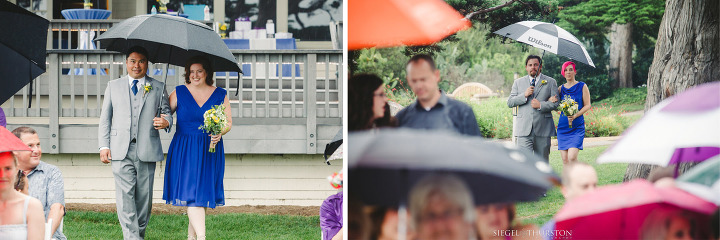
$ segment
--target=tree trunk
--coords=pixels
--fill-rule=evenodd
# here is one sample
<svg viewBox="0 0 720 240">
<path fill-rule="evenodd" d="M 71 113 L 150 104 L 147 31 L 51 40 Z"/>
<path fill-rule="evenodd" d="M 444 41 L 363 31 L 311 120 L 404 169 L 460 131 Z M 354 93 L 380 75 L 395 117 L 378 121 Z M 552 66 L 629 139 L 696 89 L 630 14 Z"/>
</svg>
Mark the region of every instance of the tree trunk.
<svg viewBox="0 0 720 240">
<path fill-rule="evenodd" d="M 693 86 L 713 81 L 720 81 L 720 1 L 686 0 L 668 0 L 658 36 L 652 64 L 649 70 L 647 85 L 648 89 L 645 112 L 663 100 Z M 647 178 L 652 165 L 629 164 L 623 181 L 628 181 L 635 178 Z M 681 173 L 691 166 L 683 165 L 681 169 Z"/>
<path fill-rule="evenodd" d="M 621 24 L 613 23 L 611 27 L 610 36 L 611 45 L 610 46 L 610 76 L 613 82 L 615 88 L 632 88 L 632 59 L 633 43 L 632 39 L 633 25 L 632 23 Z"/>
</svg>

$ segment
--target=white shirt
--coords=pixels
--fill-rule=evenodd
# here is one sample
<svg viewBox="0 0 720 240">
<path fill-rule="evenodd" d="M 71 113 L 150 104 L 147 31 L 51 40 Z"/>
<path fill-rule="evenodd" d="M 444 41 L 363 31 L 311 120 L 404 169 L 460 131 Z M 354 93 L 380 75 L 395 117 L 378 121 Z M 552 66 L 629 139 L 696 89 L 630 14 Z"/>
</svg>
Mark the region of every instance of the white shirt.
<svg viewBox="0 0 720 240">
<path fill-rule="evenodd" d="M 144 75 L 142 78 L 136 80 L 138 80 L 137 86 L 138 90 L 140 90 L 142 85 L 145 84 L 146 80 Z M 133 86 L 133 80 L 135 80 L 135 79 L 128 75 L 129 86 L 131 90 Z"/>
</svg>

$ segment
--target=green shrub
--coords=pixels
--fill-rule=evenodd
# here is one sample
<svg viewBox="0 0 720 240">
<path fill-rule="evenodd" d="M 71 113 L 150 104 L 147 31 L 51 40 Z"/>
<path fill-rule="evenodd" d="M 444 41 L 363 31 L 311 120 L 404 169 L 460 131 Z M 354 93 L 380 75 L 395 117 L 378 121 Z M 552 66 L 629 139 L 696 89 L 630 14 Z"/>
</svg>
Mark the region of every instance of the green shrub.
<svg viewBox="0 0 720 240">
<path fill-rule="evenodd" d="M 615 106 L 631 104 L 635 104 L 644 105 L 646 100 L 647 92 L 647 87 L 643 86 L 635 88 L 623 88 L 615 90 L 609 97 L 597 103 L 604 103 Z"/>
<path fill-rule="evenodd" d="M 508 107 L 505 99 L 495 98 L 490 98 L 492 99 L 485 100 L 478 103 L 465 101 L 467 103 L 471 106 L 477 119 L 478 125 L 484 137 L 488 138 L 503 139 L 512 137 L 513 125 L 512 110 Z"/>
<path fill-rule="evenodd" d="M 585 128 L 585 137 L 599 137 L 618 136 L 628 128 L 637 119 L 620 115 L 625 112 L 614 108 L 606 103 L 601 104 L 592 105 L 591 109 L 584 114 Z M 559 113 L 555 111 L 553 114 L 556 126 L 560 117 Z"/>
</svg>

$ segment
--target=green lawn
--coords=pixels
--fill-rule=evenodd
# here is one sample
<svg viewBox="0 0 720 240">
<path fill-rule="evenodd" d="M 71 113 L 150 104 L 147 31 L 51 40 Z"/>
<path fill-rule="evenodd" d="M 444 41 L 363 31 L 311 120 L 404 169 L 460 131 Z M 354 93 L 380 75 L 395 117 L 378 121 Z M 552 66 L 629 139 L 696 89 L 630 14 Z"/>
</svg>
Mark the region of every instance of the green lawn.
<svg viewBox="0 0 720 240">
<path fill-rule="evenodd" d="M 541 226 L 555 215 L 565 202 L 565 201 L 558 186 L 547 192 L 547 197 L 543 197 L 539 201 L 533 202 L 520 203 L 516 205 L 518 219 L 525 223 L 529 223 Z M 608 147 L 606 146 L 586 148 L 580 152 L 578 160 L 589 164 L 596 169 L 598 176 L 598 186 L 621 183 L 627 166 L 627 163 L 601 164 L 597 164 L 594 160 Z M 559 151 L 551 151 L 550 158 L 550 164 L 559 176 L 562 169 L 562 162 Z"/>
<path fill-rule="evenodd" d="M 319 218 L 315 216 L 308 217 L 300 216 L 269 215 L 251 214 L 240 214 L 233 213 L 229 214 L 207 215 L 207 239 L 319 239 L 320 233 Z M 64 223 L 64 232 L 69 239 L 122 239 L 122 232 L 115 213 L 93 212 L 76 212 L 72 211 L 67 213 Z M 146 239 L 186 239 L 188 218 L 184 215 L 156 214 L 151 216 L 150 224 L 147 229 Z"/>
</svg>

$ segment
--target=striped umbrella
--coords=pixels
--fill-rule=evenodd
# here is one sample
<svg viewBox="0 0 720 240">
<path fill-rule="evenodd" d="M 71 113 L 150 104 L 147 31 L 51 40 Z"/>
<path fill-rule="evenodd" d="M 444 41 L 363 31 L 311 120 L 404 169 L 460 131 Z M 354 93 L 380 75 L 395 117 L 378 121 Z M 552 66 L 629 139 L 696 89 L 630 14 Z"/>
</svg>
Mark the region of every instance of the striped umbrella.
<svg viewBox="0 0 720 240">
<path fill-rule="evenodd" d="M 573 59 L 573 60 L 584 63 L 593 67 L 595 66 L 586 49 L 577 38 L 565 30 L 553 24 L 536 21 L 523 21 L 507 26 L 493 33 L 513 39 L 520 42 L 526 43 L 540 49 Z"/>
</svg>

